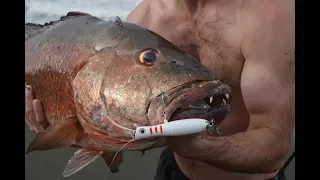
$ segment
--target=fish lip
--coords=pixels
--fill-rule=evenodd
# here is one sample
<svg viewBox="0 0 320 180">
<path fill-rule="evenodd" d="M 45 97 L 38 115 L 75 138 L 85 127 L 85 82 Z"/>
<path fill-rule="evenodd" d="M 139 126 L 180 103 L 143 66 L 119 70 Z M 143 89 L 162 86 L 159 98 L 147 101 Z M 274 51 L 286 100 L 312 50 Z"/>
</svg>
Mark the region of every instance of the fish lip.
<svg viewBox="0 0 320 180">
<path fill-rule="evenodd" d="M 231 99 L 232 95 L 230 86 L 226 84 L 219 80 L 213 80 L 209 81 L 196 81 L 181 85 L 176 92 L 169 92 L 171 93 L 166 100 L 166 118 L 170 121 L 188 118 L 200 118 L 209 120 L 214 119 L 220 121 L 222 121 L 231 110 Z M 191 109 L 189 112 L 189 116 L 180 116 L 175 113 L 183 106 L 187 104 L 191 104 L 198 100 L 199 100 L 211 97 L 216 97 L 220 95 L 225 95 L 228 94 L 229 98 L 226 104 L 222 106 L 218 107 L 213 107 L 205 109 L 197 109 L 199 110 Z M 184 92 L 185 87 L 189 87 L 193 85 L 192 84 L 196 87 L 192 87 L 188 90 Z M 182 112 L 186 112 L 188 111 L 184 111 Z"/>
</svg>

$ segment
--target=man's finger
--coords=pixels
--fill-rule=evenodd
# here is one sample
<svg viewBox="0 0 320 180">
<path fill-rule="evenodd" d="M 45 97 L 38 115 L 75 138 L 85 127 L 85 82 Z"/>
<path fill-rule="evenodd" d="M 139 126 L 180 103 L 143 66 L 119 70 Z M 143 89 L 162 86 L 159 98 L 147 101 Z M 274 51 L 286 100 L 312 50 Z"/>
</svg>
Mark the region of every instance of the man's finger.
<svg viewBox="0 0 320 180">
<path fill-rule="evenodd" d="M 41 102 L 37 99 L 33 100 L 33 106 L 37 122 L 39 123 L 42 128 L 42 131 L 47 128 L 48 124 L 48 122 L 46 120 L 43 110 Z"/>
<path fill-rule="evenodd" d="M 31 131 L 34 131 L 34 129 L 33 125 L 29 122 L 29 118 L 26 112 L 25 115 L 25 120 L 27 124 Z"/>
<path fill-rule="evenodd" d="M 43 131 L 43 129 L 36 119 L 35 113 L 34 111 L 33 102 L 34 98 L 31 86 L 27 85 L 26 88 L 26 94 L 25 92 L 26 100 L 26 113 L 28 118 L 26 118 L 27 121 L 30 128 L 30 130 L 34 130 L 37 134 L 38 133 Z"/>
<path fill-rule="evenodd" d="M 27 124 L 29 125 L 30 129 L 32 129 L 34 125 L 35 120 L 36 121 L 33 108 L 33 99 L 34 99 L 32 91 L 31 86 L 26 86 L 25 93 L 25 110 L 26 116 L 25 114 Z"/>
</svg>

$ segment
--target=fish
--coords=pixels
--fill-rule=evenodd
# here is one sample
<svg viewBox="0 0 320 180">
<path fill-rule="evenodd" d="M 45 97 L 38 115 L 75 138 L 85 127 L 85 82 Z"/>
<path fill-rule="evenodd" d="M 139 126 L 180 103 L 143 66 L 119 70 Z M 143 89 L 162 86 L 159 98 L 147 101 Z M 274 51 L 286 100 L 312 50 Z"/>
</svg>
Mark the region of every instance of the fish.
<svg viewBox="0 0 320 180">
<path fill-rule="evenodd" d="M 33 87 L 35 97 L 42 102 L 45 116 L 50 125 L 44 132 L 37 134 L 27 148 L 27 154 L 36 151 L 42 151 L 67 147 L 73 147 L 78 148 L 67 164 L 63 173 L 63 177 L 68 177 L 82 169 L 98 158 L 102 157 L 112 173 L 118 172 L 123 159 L 123 152 L 128 151 L 142 151 L 141 152 L 166 145 L 165 138 L 157 137 L 133 141 L 132 132 L 139 126 L 148 126 L 163 123 L 163 112 L 166 112 L 166 118 L 170 121 L 188 118 L 223 119 L 231 110 L 231 88 L 214 73 L 204 66 L 195 58 L 177 47 L 156 33 L 141 26 L 133 23 L 122 21 L 118 16 L 115 20 L 105 21 L 84 12 L 70 12 L 58 20 L 42 25 L 29 23 L 25 24 L 25 82 Z M 163 99 L 159 97 L 167 97 Z"/>
</svg>

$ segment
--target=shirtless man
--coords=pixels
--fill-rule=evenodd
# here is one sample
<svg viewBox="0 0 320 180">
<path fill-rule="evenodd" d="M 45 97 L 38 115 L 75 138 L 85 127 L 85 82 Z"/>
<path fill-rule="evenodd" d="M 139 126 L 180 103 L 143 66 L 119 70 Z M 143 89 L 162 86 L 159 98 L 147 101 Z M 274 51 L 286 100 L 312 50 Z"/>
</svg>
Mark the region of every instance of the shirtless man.
<svg viewBox="0 0 320 180">
<path fill-rule="evenodd" d="M 165 149 L 166 153 L 174 152 L 174 162 L 183 176 L 195 180 L 259 180 L 272 179 L 285 162 L 294 125 L 294 99 L 295 27 L 294 0 L 145 0 L 129 14 L 127 21 L 139 24 L 159 34 L 198 59 L 204 65 L 219 74 L 223 80 L 231 86 L 233 91 L 232 111 L 221 124 L 220 129 L 224 136 L 195 135 L 180 137 L 172 137 L 167 139 L 171 150 Z M 33 131 L 40 132 L 46 127 L 41 125 L 44 119 L 39 100 L 33 100 L 31 91 L 26 91 L 27 101 L 27 122 Z M 174 172 L 174 164 L 166 168 L 162 167 L 164 160 L 160 160 L 156 179 L 180 179 L 172 177 L 179 172 Z M 164 171 L 169 176 L 163 177 L 160 171 Z M 168 162 L 171 156 L 166 156 Z"/>
</svg>

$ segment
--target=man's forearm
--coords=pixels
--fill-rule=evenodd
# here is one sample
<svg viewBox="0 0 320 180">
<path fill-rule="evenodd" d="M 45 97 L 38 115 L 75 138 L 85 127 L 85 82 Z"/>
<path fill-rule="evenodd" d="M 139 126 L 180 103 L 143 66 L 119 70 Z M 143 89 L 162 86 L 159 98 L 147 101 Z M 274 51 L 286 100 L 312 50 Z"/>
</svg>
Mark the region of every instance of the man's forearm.
<svg viewBox="0 0 320 180">
<path fill-rule="evenodd" d="M 271 173 L 280 169 L 282 165 L 283 159 L 286 155 L 286 151 L 283 144 L 278 135 L 274 133 L 268 128 L 261 129 L 250 130 L 230 136 L 215 137 L 209 136 L 202 136 L 185 150 L 179 150 L 183 156 L 193 159 L 205 162 L 212 165 L 221 167 L 228 171 L 248 173 Z"/>
</svg>

